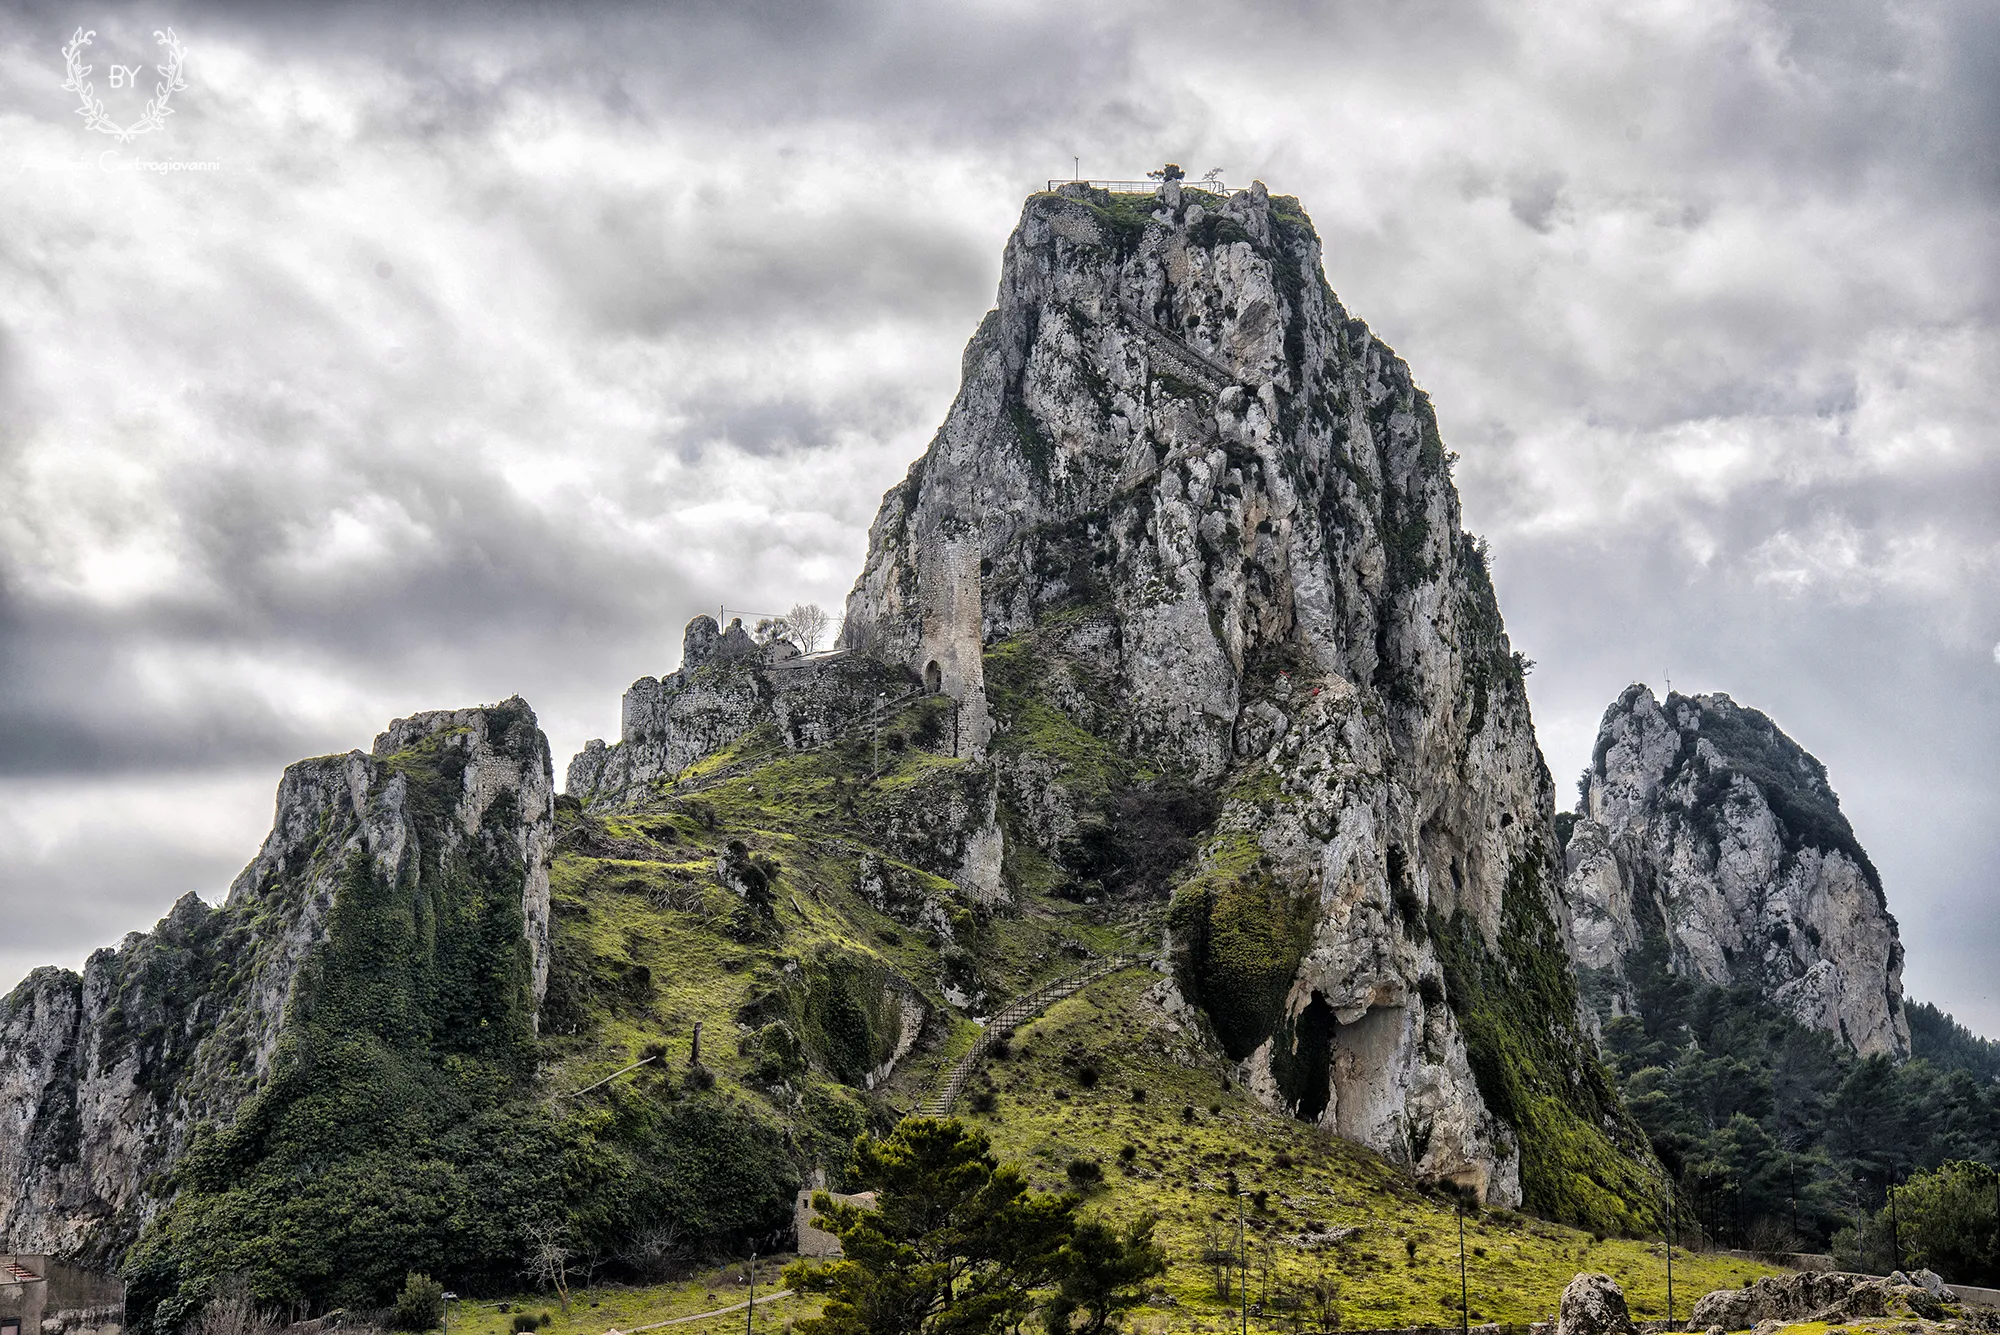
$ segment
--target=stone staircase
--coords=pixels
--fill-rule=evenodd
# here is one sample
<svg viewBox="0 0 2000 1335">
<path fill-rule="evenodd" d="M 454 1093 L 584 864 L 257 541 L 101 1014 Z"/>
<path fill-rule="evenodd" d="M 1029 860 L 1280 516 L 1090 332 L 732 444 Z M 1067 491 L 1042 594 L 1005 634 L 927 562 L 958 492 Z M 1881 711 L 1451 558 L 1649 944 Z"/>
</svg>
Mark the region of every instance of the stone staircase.
<svg viewBox="0 0 2000 1335">
<path fill-rule="evenodd" d="M 998 1038 L 1094 982 L 1126 968 L 1151 964 L 1153 956 L 1119 954 L 1095 958 L 1077 971 L 1013 999 L 989 1019 L 972 1048 L 939 1077 L 913 1115 L 949 1117 L 967 1083 Z"/>
<path fill-rule="evenodd" d="M 1165 368 L 1180 379 L 1212 396 L 1219 395 L 1222 390 L 1237 380 L 1234 373 L 1139 312 L 1136 306 L 1120 301 L 1120 313 L 1139 330 L 1157 360 L 1165 364 Z"/>
</svg>

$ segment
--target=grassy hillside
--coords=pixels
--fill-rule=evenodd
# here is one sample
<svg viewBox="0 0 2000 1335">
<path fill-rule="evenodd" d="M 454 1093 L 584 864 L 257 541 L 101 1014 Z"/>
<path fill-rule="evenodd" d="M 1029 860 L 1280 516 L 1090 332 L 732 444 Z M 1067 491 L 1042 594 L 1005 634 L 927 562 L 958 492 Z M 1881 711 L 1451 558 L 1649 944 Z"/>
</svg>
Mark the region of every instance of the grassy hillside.
<svg viewBox="0 0 2000 1335">
<path fill-rule="evenodd" d="M 1339 1282 L 1345 1325 L 1355 1327 L 1455 1322 L 1459 1293 L 1456 1221 L 1449 1198 L 1422 1190 L 1401 1168 L 1366 1150 L 1293 1119 L 1271 1114 L 1225 1078 L 1224 1065 L 1149 997 L 1159 978 L 1132 969 L 1096 985 L 1022 1028 L 980 1081 L 960 1114 L 989 1132 L 1001 1157 L 1020 1160 L 1044 1190 L 1070 1187 L 1070 1165 L 1081 1159 L 1102 1171 L 1103 1184 L 1089 1192 L 1090 1207 L 1118 1217 L 1152 1210 L 1174 1267 L 1162 1288 L 1174 1301 L 1150 1311 L 1168 1329 L 1196 1328 L 1222 1318 L 1216 1266 L 1202 1258 L 1234 1243 L 1237 1216 L 1228 1189 L 1232 1175 L 1244 1194 L 1252 1295 L 1269 1312 L 1323 1273 Z M 1472 1320 L 1525 1321 L 1553 1314 L 1561 1288 L 1580 1270 L 1605 1270 L 1623 1283 L 1636 1316 L 1666 1316 L 1665 1257 L 1659 1244 L 1599 1237 L 1508 1211 L 1490 1210 L 1465 1222 Z M 1676 1255 L 1675 1310 L 1684 1318 L 1694 1296 L 1771 1272 L 1733 1258 Z"/>
<path fill-rule="evenodd" d="M 1136 813 L 1171 837 L 1182 806 L 1212 815 L 1111 753 L 1074 709 L 1054 709 L 1041 685 L 1049 667 L 1005 644 L 991 654 L 1002 759 L 1042 755 L 1077 798 L 1075 833 L 1035 840 L 1004 788 L 998 797 L 1019 906 L 1001 913 L 966 905 L 949 882 L 964 814 L 989 800 L 986 772 L 923 748 L 944 727 L 937 702 L 922 702 L 819 751 L 791 752 L 765 727 L 692 767 L 642 809 L 603 817 L 565 806 L 555 875 L 553 969 L 542 1037 L 544 1097 L 580 1090 L 646 1057 L 648 1064 L 556 1105 L 613 1144 L 633 1102 L 719 1106 L 768 1130 L 789 1152 L 755 1196 L 762 1225 L 682 1238 L 685 1253 L 770 1245 L 797 1182 L 817 1167 L 841 1186 L 845 1148 L 861 1130 L 886 1130 L 978 1033 L 945 996 L 984 998 L 986 1010 L 1105 951 L 1156 949 L 1164 903 L 1105 882 Z M 1455 1222 L 1448 1197 L 1424 1192 L 1402 1168 L 1300 1121 L 1269 1113 L 1225 1078 L 1229 1065 L 1203 1021 L 1168 1015 L 1151 993 L 1161 976 L 1133 969 L 1096 985 L 1021 1030 L 959 1105 L 1045 1188 L 1067 1187 L 1076 1160 L 1097 1166 L 1090 1207 L 1119 1215 L 1154 1210 L 1174 1266 L 1149 1317 L 1167 1329 L 1195 1328 L 1224 1312 L 1214 1253 L 1235 1235 L 1227 1182 L 1233 1173 L 1256 1206 L 1246 1214 L 1254 1296 L 1274 1310 L 1319 1276 L 1337 1279 L 1349 1326 L 1455 1321 L 1458 1288 Z M 1625 1282 L 1639 1315 L 1665 1315 L 1665 1267 L 1658 1246 L 1601 1237 L 1497 1210 L 1467 1221 L 1473 1319 L 1524 1320 L 1549 1314 L 1564 1283 L 1580 1269 L 1605 1269 Z M 1763 1272 L 1742 1263 L 1689 1259 L 1677 1263 L 1677 1309 L 1705 1290 Z M 884 1081 L 873 1078 L 895 1054 L 907 998 L 924 1010 L 922 1036 Z M 689 1068 L 695 1024 L 701 1025 L 701 1073 Z"/>
<path fill-rule="evenodd" d="M 550 974 L 537 1032 L 527 1026 L 518 929 L 465 936 L 493 947 L 466 955 L 452 931 L 419 932 L 399 893 L 356 879 L 307 978 L 289 1066 L 234 1127 L 206 1129 L 175 1174 L 183 1195 L 130 1258 L 139 1324 L 174 1331 L 220 1277 L 240 1274 L 269 1305 L 373 1307 L 389 1300 L 409 1269 L 425 1269 L 465 1295 L 495 1296 L 520 1284 L 521 1257 L 553 1241 L 596 1280 L 658 1278 L 786 1243 L 796 1190 L 819 1172 L 841 1188 L 855 1136 L 889 1129 L 980 1032 L 968 1019 L 1104 953 L 1156 949 L 1174 871 L 1216 807 L 1109 749 L 1085 680 L 1057 692 L 1047 662 L 1003 644 L 991 655 L 1003 739 L 992 766 L 974 766 L 932 750 L 948 735 L 948 702 L 924 698 L 814 750 L 791 751 L 767 723 L 671 779 L 637 808 L 598 815 L 561 801 L 552 892 Z M 1162 1010 L 1159 975 L 1134 969 L 1099 983 L 1015 1036 L 961 1105 L 1045 1186 L 1065 1186 L 1075 1163 L 1095 1209 L 1157 1212 L 1173 1264 L 1149 1320 L 1179 1330 L 1219 1318 L 1230 1174 L 1252 1195 L 1246 1226 L 1256 1298 L 1276 1311 L 1309 1279 L 1337 1280 L 1348 1325 L 1446 1321 L 1457 1298 L 1454 1223 L 1447 1199 L 1424 1193 L 1405 1170 L 1298 1120 L 1268 1113 L 1224 1078 L 1230 1065 L 1207 1020 Z M 1641 1313 L 1664 1312 L 1664 1271 L 1644 1248 L 1497 1211 L 1469 1222 L 1475 1319 L 1544 1316 L 1575 1270 L 1601 1267 L 1628 1281 Z M 1014 898 L 1002 909 L 979 906 L 952 882 L 992 809 L 1009 835 Z M 1045 764 L 1064 790 L 1061 811 L 1009 785 L 1010 766 Z M 617 1297 L 677 1315 L 708 1310 L 684 1287 Z M 623 1330 L 669 1317 L 583 1306 L 562 1327 L 584 1335 L 595 1311 Z M 1749 1272 L 1690 1263 L 1687 1294 Z M 339 1141 L 325 1129 L 329 1117 L 381 1130 Z"/>
</svg>

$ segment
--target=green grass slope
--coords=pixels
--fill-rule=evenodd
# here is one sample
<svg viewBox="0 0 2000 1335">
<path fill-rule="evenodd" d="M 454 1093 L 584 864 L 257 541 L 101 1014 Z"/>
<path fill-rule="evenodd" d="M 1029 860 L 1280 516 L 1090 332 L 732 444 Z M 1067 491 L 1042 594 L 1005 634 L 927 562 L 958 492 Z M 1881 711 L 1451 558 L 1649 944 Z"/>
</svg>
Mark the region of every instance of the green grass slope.
<svg viewBox="0 0 2000 1335">
<path fill-rule="evenodd" d="M 1087 1162 L 1104 1174 L 1087 1207 L 1117 1218 L 1153 1211 L 1172 1267 L 1158 1300 L 1143 1315 L 1162 1329 L 1203 1329 L 1227 1320 L 1214 1254 L 1236 1247 L 1237 1214 L 1231 1179 L 1243 1194 L 1252 1301 L 1263 1304 L 1266 1328 L 1289 1328 L 1293 1306 L 1316 1279 L 1338 1283 L 1344 1324 L 1351 1328 L 1456 1323 L 1459 1299 L 1457 1223 L 1450 1197 L 1422 1190 L 1400 1166 L 1307 1124 L 1269 1112 L 1226 1078 L 1226 1066 L 1149 996 L 1159 977 L 1135 968 L 1101 982 L 1018 1030 L 1003 1057 L 989 1063 L 959 1114 L 989 1133 L 1000 1156 L 1022 1162 L 1041 1189 L 1069 1189 L 1071 1164 Z M 1580 1270 L 1602 1270 L 1619 1279 L 1638 1318 L 1666 1316 L 1666 1259 L 1660 1242 L 1602 1237 L 1500 1209 L 1468 1216 L 1466 1238 L 1471 1319 L 1521 1323 L 1553 1315 L 1562 1287 Z M 1675 1311 L 1683 1319 L 1696 1296 L 1772 1272 L 1740 1259 L 1676 1252 Z"/>
<path fill-rule="evenodd" d="M 841 1188 L 855 1136 L 889 1129 L 979 1034 L 969 1019 L 1105 953 L 1156 949 L 1176 868 L 1197 835 L 1213 839 L 1216 803 L 1110 747 L 1111 704 L 1047 645 L 1005 643 L 989 655 L 1002 731 L 990 767 L 948 757 L 948 703 L 923 699 L 815 749 L 795 751 L 761 725 L 614 815 L 559 803 L 547 996 L 531 1029 L 511 876 L 441 864 L 407 886 L 377 885 L 357 866 L 320 958 L 305 971 L 281 1073 L 232 1126 L 206 1129 L 175 1174 L 181 1194 L 129 1260 L 142 1329 L 175 1331 L 222 1275 L 245 1275 L 259 1301 L 317 1309 L 385 1304 L 409 1269 L 427 1270 L 464 1294 L 495 1297 L 520 1284 L 522 1256 L 552 1238 L 598 1279 L 682 1272 L 705 1260 L 783 1246 L 797 1189 L 820 1171 Z M 1149 1320 L 1195 1329 L 1225 1312 L 1217 1281 L 1232 1172 L 1255 1204 L 1247 1219 L 1255 1295 L 1276 1313 L 1312 1278 L 1337 1279 L 1349 1326 L 1446 1320 L 1456 1296 L 1451 1209 L 1397 1166 L 1295 1119 L 1269 1113 L 1223 1079 L 1229 1065 L 1207 1020 L 1166 1014 L 1150 992 L 1160 976 L 1134 969 L 1099 983 L 1030 1025 L 986 1071 L 963 1106 L 1045 1185 L 1062 1186 L 1076 1160 L 1099 1165 L 1092 1208 L 1158 1211 L 1173 1267 Z M 1545 1315 L 1575 1270 L 1602 1267 L 1628 1281 L 1641 1312 L 1664 1312 L 1664 1273 L 1640 1246 L 1496 1212 L 1471 1222 L 1475 1314 L 1509 1320 Z M 994 808 L 1008 836 L 1013 900 L 1002 909 L 971 904 L 952 884 L 967 834 Z M 1041 764 L 1067 794 L 1060 822 L 1008 774 Z M 1684 1281 L 1688 1292 L 1749 1273 L 1723 1266 Z"/>
<path fill-rule="evenodd" d="M 1000 765 L 1042 762 L 1067 789 L 1077 816 L 1070 833 L 1054 838 L 987 771 L 925 748 L 949 729 L 938 701 L 921 702 L 818 750 L 792 751 L 766 726 L 691 767 L 638 809 L 600 817 L 565 804 L 555 867 L 552 972 L 542 1029 L 539 1092 L 572 1121 L 587 1120 L 613 1151 L 632 1106 L 714 1106 L 786 1148 L 732 1227 L 684 1239 L 688 1249 L 747 1249 L 781 1232 L 792 1189 L 818 1168 L 841 1184 L 846 1147 L 861 1130 L 884 1131 L 976 1037 L 946 996 L 983 998 L 985 1011 L 1104 952 L 1157 948 L 1164 897 L 1119 883 L 1134 826 L 1145 829 L 1149 857 L 1186 849 L 1185 825 L 1215 811 L 1101 740 L 1107 704 L 1048 646 L 1016 640 L 989 652 Z M 1268 1112 L 1223 1079 L 1228 1064 L 1201 1021 L 1166 1015 L 1146 993 L 1159 976 L 1131 970 L 1058 1007 L 991 1062 L 960 1105 L 1047 1186 L 1063 1185 L 1072 1160 L 1094 1161 L 1106 1175 L 1092 1202 L 1116 1213 L 1156 1209 L 1175 1266 L 1164 1288 L 1176 1304 L 1154 1313 L 1176 1327 L 1221 1313 L 1211 1253 L 1224 1234 L 1228 1174 L 1264 1199 L 1248 1218 L 1254 1287 L 1275 1306 L 1322 1271 L 1339 1279 L 1350 1326 L 1443 1321 L 1456 1310 L 1456 1246 L 1449 1200 L 1423 1192 L 1404 1169 L 1296 1120 Z M 1601 1267 L 1631 1283 L 1635 1309 L 1665 1315 L 1664 1258 L 1643 1246 L 1496 1211 L 1469 1223 L 1474 1313 L 1502 1321 L 1544 1316 L 1576 1270 Z M 967 906 L 948 881 L 963 815 L 997 799 L 1016 904 L 1003 912 Z M 1758 1272 L 1741 1264 L 1688 1261 L 1684 1295 Z M 907 997 L 925 1013 L 920 1039 L 878 1080 L 896 1052 Z M 701 1071 L 689 1069 L 698 1024 Z"/>
</svg>

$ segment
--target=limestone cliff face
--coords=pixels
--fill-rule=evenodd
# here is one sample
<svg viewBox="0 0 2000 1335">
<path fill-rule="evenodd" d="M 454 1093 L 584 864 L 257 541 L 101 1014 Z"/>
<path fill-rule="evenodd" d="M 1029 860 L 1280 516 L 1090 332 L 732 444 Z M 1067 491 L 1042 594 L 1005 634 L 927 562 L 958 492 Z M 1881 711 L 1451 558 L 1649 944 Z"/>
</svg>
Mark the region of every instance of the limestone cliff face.
<svg viewBox="0 0 2000 1335">
<path fill-rule="evenodd" d="M 1589 994 L 1605 1015 L 1632 1011 L 1638 971 L 1657 966 L 1712 985 L 1755 985 L 1809 1027 L 1833 1032 L 1860 1054 L 1908 1055 L 1909 1035 L 1902 1004 L 1902 947 L 1875 869 L 1858 844 L 1821 765 L 1759 712 L 1741 707 L 1724 694 L 1656 699 L 1647 687 L 1634 684 L 1607 710 L 1587 773 L 1582 809 L 1566 850 L 1573 950 Z"/>
<path fill-rule="evenodd" d="M 1149 199 L 1072 187 L 1031 198 L 1007 249 L 998 302 L 966 348 L 962 388 L 926 454 L 884 498 L 848 609 L 844 642 L 902 664 L 959 701 L 967 746 L 998 770 L 1009 857 L 1061 863 L 1091 799 L 1057 729 L 1046 744 L 1021 741 L 1057 714 L 1160 778 L 1134 807 L 1169 781 L 1212 796 L 1218 813 L 1176 881 L 1169 939 L 1176 979 L 1264 1100 L 1510 1203 L 1525 1190 L 1517 1133 L 1531 1118 L 1523 1080 L 1550 1079 L 1599 1135 L 1626 1129 L 1573 1021 L 1574 983 L 1562 954 L 1552 790 L 1478 544 L 1466 534 L 1432 407 L 1402 362 L 1339 304 L 1323 278 L 1318 238 L 1297 204 L 1256 187 L 1227 199 L 1170 184 Z M 1532 1012 L 1539 1076 L 1503 1051 L 1511 1003 Z M 1555 1169 L 1527 1158 L 1527 1190 L 1549 1205 Z"/>
<path fill-rule="evenodd" d="M 501 896 L 519 935 L 518 985 L 531 1009 L 546 981 L 554 786 L 547 746 L 530 709 L 517 698 L 494 707 L 422 714 L 393 722 L 370 750 L 301 761 L 288 768 L 279 786 L 273 830 L 217 909 L 188 894 L 154 930 L 93 954 L 81 975 L 52 967 L 36 971 L 0 1003 L 0 1243 L 9 1250 L 114 1257 L 165 1204 L 162 1178 L 203 1120 L 226 1121 L 268 1075 L 301 967 L 320 943 L 344 873 L 360 858 L 387 884 L 450 901 L 467 877 Z"/>
</svg>

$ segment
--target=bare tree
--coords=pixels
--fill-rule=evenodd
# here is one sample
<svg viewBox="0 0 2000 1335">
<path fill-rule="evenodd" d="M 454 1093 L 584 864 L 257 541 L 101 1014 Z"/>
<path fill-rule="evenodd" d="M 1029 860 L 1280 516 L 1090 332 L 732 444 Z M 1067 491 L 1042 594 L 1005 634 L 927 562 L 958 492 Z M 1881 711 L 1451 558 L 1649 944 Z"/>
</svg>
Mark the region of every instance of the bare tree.
<svg viewBox="0 0 2000 1335">
<path fill-rule="evenodd" d="M 556 1290 L 563 1313 L 567 1314 L 569 1305 L 568 1277 L 572 1252 L 565 1244 L 564 1230 L 548 1221 L 538 1221 L 528 1226 L 530 1245 L 526 1273 L 538 1283 L 548 1283 Z"/>
<path fill-rule="evenodd" d="M 813 653 L 829 627 L 831 617 L 815 603 L 802 603 L 794 606 L 784 619 L 791 637 L 803 653 Z"/>
<path fill-rule="evenodd" d="M 689 1257 L 688 1242 L 678 1225 L 664 1224 L 643 1229 L 632 1236 L 618 1258 L 642 1276 L 655 1281 L 670 1278 Z"/>
<path fill-rule="evenodd" d="M 247 1281 L 241 1275 L 230 1275 L 218 1280 L 192 1329 L 193 1335 L 267 1335 L 276 1325 L 272 1315 L 258 1308 L 251 1295 Z"/>
<path fill-rule="evenodd" d="M 1337 1272 L 1322 1259 L 1317 1272 L 1306 1285 L 1306 1298 L 1317 1329 L 1323 1335 L 1339 1329 L 1341 1322 L 1340 1301 L 1341 1287 Z"/>
<path fill-rule="evenodd" d="M 1226 1240 L 1219 1236 L 1212 1224 L 1205 1228 L 1200 1259 L 1211 1268 L 1212 1283 L 1216 1296 L 1225 1303 L 1229 1302 L 1232 1296 L 1235 1257 Z"/>
<path fill-rule="evenodd" d="M 878 652 L 883 637 L 880 626 L 871 618 L 864 616 L 850 616 L 843 623 L 838 642 L 840 646 L 862 657 L 872 657 Z"/>
</svg>

